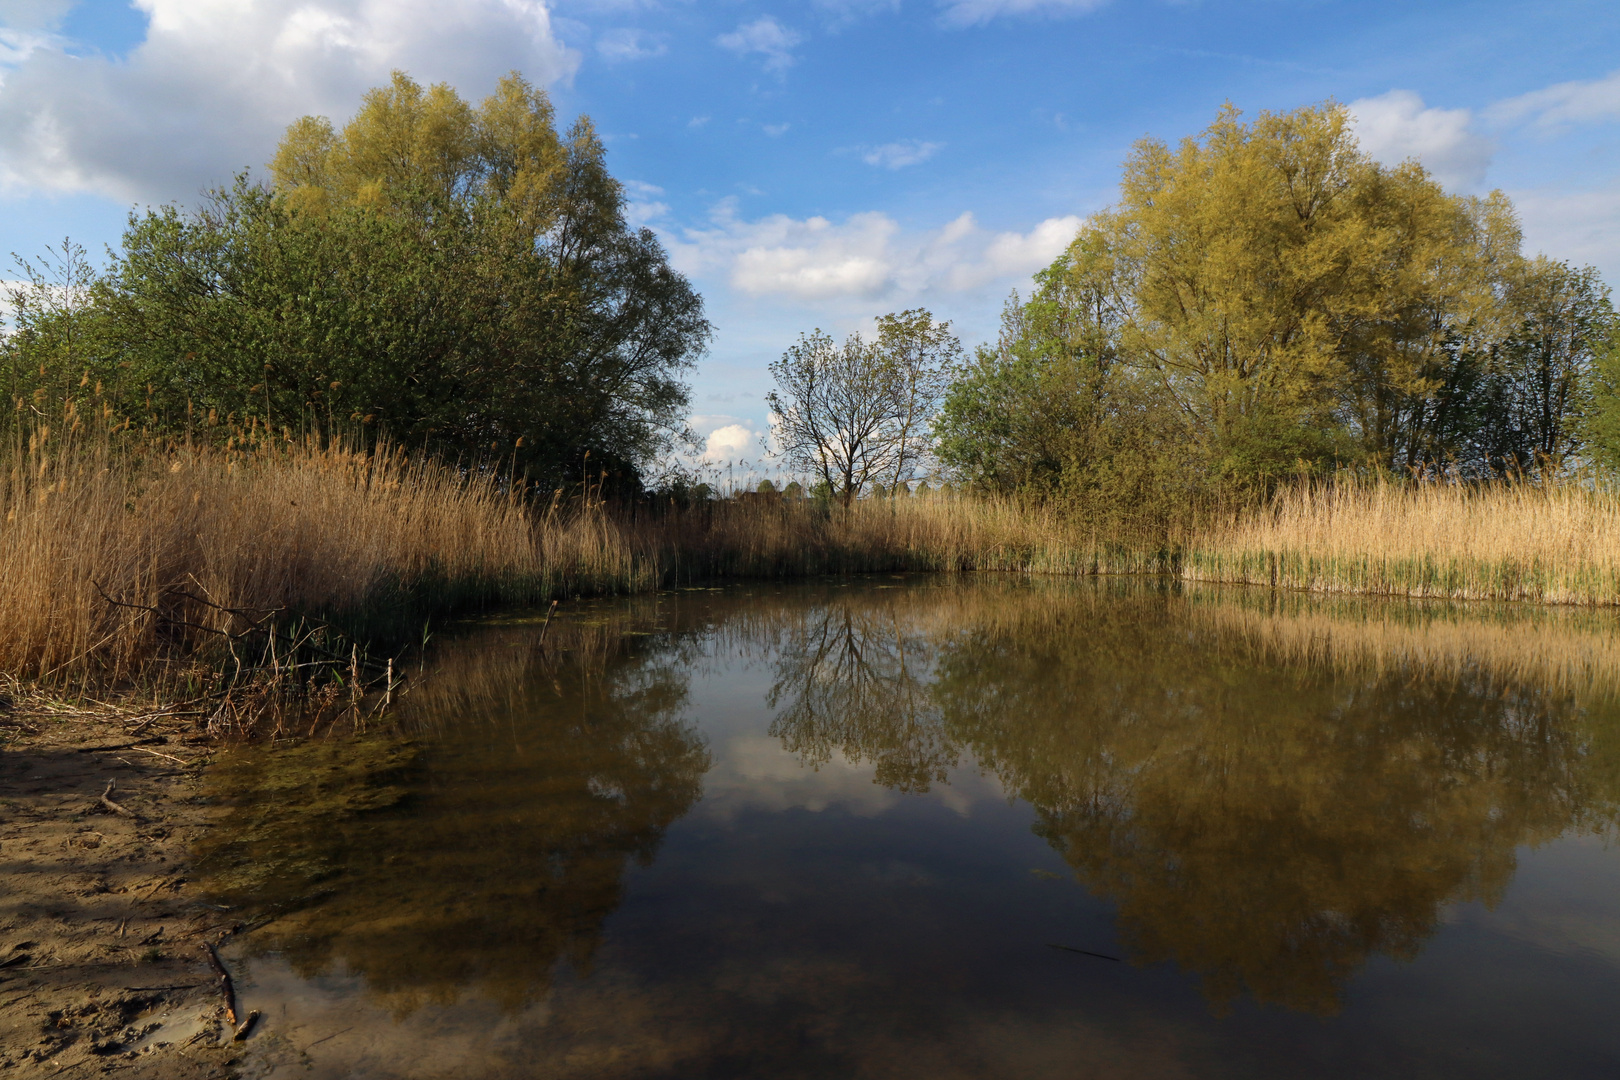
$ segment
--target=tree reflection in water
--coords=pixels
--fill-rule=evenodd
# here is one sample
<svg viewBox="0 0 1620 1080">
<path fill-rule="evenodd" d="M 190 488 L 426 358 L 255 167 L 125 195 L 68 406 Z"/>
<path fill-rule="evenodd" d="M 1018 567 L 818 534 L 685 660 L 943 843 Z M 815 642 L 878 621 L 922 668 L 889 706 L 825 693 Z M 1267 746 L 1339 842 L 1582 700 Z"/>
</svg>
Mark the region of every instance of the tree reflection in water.
<svg viewBox="0 0 1620 1080">
<path fill-rule="evenodd" d="M 541 651 L 529 629 L 448 654 L 455 669 L 438 673 L 412 711 L 430 719 L 398 733 L 290 744 L 282 749 L 239 754 L 213 772 L 217 793 L 233 807 L 198 854 L 202 884 L 220 903 L 280 914 L 249 940 L 255 950 L 280 952 L 306 978 L 340 967 L 358 976 L 399 1015 L 427 1001 L 452 1002 L 469 986 L 511 1010 L 543 993 L 560 961 L 588 971 L 606 917 L 620 903 L 624 873 L 631 860 L 650 864 L 666 828 L 698 800 L 709 757 L 700 737 L 683 720 L 687 675 L 672 653 L 634 657 L 616 626 L 561 625 Z"/>
<path fill-rule="evenodd" d="M 1373 954 L 1412 959 L 1453 902 L 1498 900 L 1515 867 L 1514 850 L 1578 828 L 1606 828 L 1615 820 L 1617 742 L 1611 698 L 1560 686 L 1555 628 L 1537 627 L 1543 661 L 1526 669 L 1510 640 L 1475 649 L 1451 610 L 1405 606 L 1394 624 L 1355 610 L 1324 628 L 1320 609 L 1273 609 L 1270 594 L 1184 595 L 1166 586 L 1105 582 L 1084 587 L 1042 586 L 845 594 L 812 612 L 788 615 L 771 698 L 782 743 L 815 764 L 835 752 L 877 764 L 879 780 L 904 789 L 925 787 L 965 752 L 1037 811 L 1036 831 L 1062 855 L 1086 887 L 1118 904 L 1119 929 L 1134 963 L 1172 961 L 1199 975 L 1217 1013 L 1241 995 L 1318 1014 L 1335 1012 L 1348 977 Z M 1571 655 L 1588 647 L 1571 629 Z"/>
<path fill-rule="evenodd" d="M 906 611 L 895 609 L 902 595 L 896 590 L 891 602 L 834 603 L 783 613 L 775 680 L 767 695 L 767 705 L 776 713 L 770 732 L 812 768 L 829 762 L 834 749 L 849 758 L 874 763 L 877 782 L 905 791 L 927 791 L 932 782 L 943 781 L 960 756 L 941 725 L 931 691 L 931 656 L 934 645 Z"/>
</svg>

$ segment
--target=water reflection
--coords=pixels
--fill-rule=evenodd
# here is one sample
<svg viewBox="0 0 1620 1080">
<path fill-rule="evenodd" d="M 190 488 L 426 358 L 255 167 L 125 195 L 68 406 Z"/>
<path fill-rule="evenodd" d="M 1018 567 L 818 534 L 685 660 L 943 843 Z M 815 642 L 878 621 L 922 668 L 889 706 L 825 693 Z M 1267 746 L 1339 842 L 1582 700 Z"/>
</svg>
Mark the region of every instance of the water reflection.
<svg viewBox="0 0 1620 1080">
<path fill-rule="evenodd" d="M 1320 607 L 1277 610 L 1269 595 L 1187 596 L 1127 581 L 1085 590 L 1035 586 L 981 589 L 946 600 L 924 591 L 840 594 L 789 623 L 772 690 L 774 733 L 813 764 L 837 752 L 876 763 L 878 780 L 906 789 L 943 778 L 942 766 L 967 753 L 1037 811 L 1036 827 L 1088 888 L 1118 904 L 1118 925 L 1131 959 L 1144 965 L 1169 960 L 1202 976 L 1205 994 L 1218 1011 L 1246 992 L 1260 1001 L 1327 1015 L 1337 1010 L 1345 983 L 1373 953 L 1409 960 L 1435 930 L 1447 905 L 1471 900 L 1494 904 L 1513 875 L 1516 847 L 1614 821 L 1616 736 L 1606 700 L 1580 697 L 1549 668 L 1538 683 L 1500 672 L 1476 650 L 1444 662 L 1399 662 L 1393 648 L 1368 647 L 1379 626 L 1346 618 L 1334 643 L 1319 624 Z M 1455 626 L 1417 608 L 1405 636 L 1444 638 Z"/>
<path fill-rule="evenodd" d="M 244 750 L 212 776 L 230 811 L 202 855 L 203 884 L 224 904 L 279 914 L 251 936 L 246 993 L 274 1019 L 251 1053 L 263 1076 L 1252 1076 L 1377 1074 L 1381 1063 L 1428 1061 L 1405 1075 L 1483 1075 L 1486 1058 L 1505 1075 L 1582 1074 L 1620 1051 L 1592 1018 L 1620 1000 L 1620 966 L 1591 943 L 1620 940 L 1619 863 L 1601 844 L 1571 845 L 1570 833 L 1612 834 L 1620 796 L 1619 635 L 1612 614 L 1280 598 L 1264 591 L 1177 590 L 1155 582 L 977 578 L 766 586 L 576 606 L 537 644 L 538 622 L 487 625 L 448 642 L 404 723 L 358 737 Z M 1575 960 L 1506 949 L 1456 958 L 1466 904 L 1514 906 L 1516 862 L 1529 846 L 1559 839 L 1536 913 L 1564 904 L 1557 931 Z M 1379 1014 L 1364 1003 L 1392 967 L 1376 958 L 1409 959 L 1427 981 Z M 1509 1039 L 1483 1019 L 1533 1014 L 1542 1042 Z M 1135 966 L 1050 951 L 1049 942 L 1125 955 Z M 1511 963 L 1499 1001 L 1482 990 Z"/>
<path fill-rule="evenodd" d="M 589 973 L 605 919 L 619 904 L 626 865 L 651 863 L 666 828 L 697 801 L 709 759 L 701 739 L 684 720 L 685 672 L 668 656 L 640 657 L 616 626 L 578 625 L 558 631 L 543 650 L 524 629 L 492 635 L 478 651 L 451 651 L 404 731 L 370 738 L 317 741 L 239 754 L 214 774 L 216 788 L 236 803 L 198 859 L 207 887 L 221 902 L 279 913 L 254 939 L 257 950 L 278 952 L 306 977 L 340 969 L 363 978 L 371 991 L 401 1015 L 428 1001 L 450 1002 L 467 986 L 511 1009 L 543 992 L 561 960 L 578 973 Z M 447 713 L 458 720 L 452 733 L 431 730 Z M 534 708 L 557 697 L 570 701 L 568 710 Z"/>
</svg>

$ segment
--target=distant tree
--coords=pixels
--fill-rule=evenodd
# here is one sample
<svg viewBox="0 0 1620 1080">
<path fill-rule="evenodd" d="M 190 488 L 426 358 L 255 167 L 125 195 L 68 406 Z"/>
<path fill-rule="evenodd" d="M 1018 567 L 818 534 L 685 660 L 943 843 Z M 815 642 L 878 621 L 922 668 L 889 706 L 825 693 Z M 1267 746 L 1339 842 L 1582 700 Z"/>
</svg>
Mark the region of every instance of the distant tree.
<svg viewBox="0 0 1620 1080">
<path fill-rule="evenodd" d="M 790 481 L 783 490 L 784 497 L 791 500 L 797 500 L 805 498 L 805 493 L 801 484 L 797 481 Z"/>
<path fill-rule="evenodd" d="M 904 486 L 932 460 L 932 422 L 949 381 L 949 373 L 961 360 L 962 348 L 947 322 L 936 322 L 926 309 L 912 309 L 896 314 L 886 314 L 877 320 L 876 349 L 898 381 L 893 420 L 893 466 L 885 475 L 890 491 Z"/>
<path fill-rule="evenodd" d="M 758 493 L 768 495 L 777 494 L 777 489 L 773 482 L 768 478 L 764 478 L 759 483 L 757 489 Z"/>
<path fill-rule="evenodd" d="M 769 367 L 777 385 L 767 397 L 781 451 L 790 465 L 816 475 L 846 506 L 873 484 L 906 482 L 926 459 L 929 445 L 929 425 L 944 385 L 943 367 L 961 351 L 946 323 L 936 323 L 926 311 L 916 310 L 880 317 L 878 334 L 871 343 L 852 333 L 841 344 L 818 329 L 802 338 Z"/>
</svg>

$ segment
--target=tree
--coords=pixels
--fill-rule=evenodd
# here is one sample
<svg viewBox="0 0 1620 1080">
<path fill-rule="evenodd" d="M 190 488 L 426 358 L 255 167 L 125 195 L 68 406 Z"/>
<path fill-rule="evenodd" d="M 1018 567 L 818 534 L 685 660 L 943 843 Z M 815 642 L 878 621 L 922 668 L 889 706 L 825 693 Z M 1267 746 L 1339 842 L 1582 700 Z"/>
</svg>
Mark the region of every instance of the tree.
<svg viewBox="0 0 1620 1080">
<path fill-rule="evenodd" d="M 653 233 L 626 224 L 622 186 L 607 171 L 604 147 L 584 117 L 559 138 L 548 97 L 514 73 L 500 80 L 495 94 L 474 107 L 444 84 L 425 89 L 398 72 L 389 86 L 368 92 L 357 115 L 339 131 L 325 118 L 305 117 L 290 126 L 271 166 L 274 187 L 237 182 L 194 213 L 169 206 L 133 216 L 110 273 L 98 284 L 89 317 L 102 346 L 98 363 L 132 387 L 121 408 L 151 428 L 175 428 L 195 414 L 301 430 L 347 427 L 472 458 L 499 458 L 547 487 L 577 481 L 588 460 L 594 483 L 603 468 L 635 488 L 641 466 L 683 436 L 687 391 L 681 377 L 707 345 L 711 331 L 699 296 L 672 267 Z"/>
<path fill-rule="evenodd" d="M 1585 453 L 1593 463 L 1612 474 L 1620 473 L 1620 319 L 1612 319 L 1605 339 L 1599 341 L 1594 349 L 1590 379 L 1590 398 L 1586 412 L 1581 418 L 1579 429 Z"/>
<path fill-rule="evenodd" d="M 1539 458 L 1557 465 L 1576 450 L 1575 424 L 1608 302 L 1591 272 L 1522 257 L 1518 221 L 1505 195 L 1469 198 L 1448 194 L 1415 162 L 1383 167 L 1358 148 L 1347 111 L 1330 103 L 1246 120 L 1228 106 L 1202 134 L 1172 147 L 1151 138 L 1138 144 L 1124 167 L 1118 203 L 1090 218 L 1068 250 L 1039 276 L 1030 299 L 1008 303 L 998 341 L 956 368 L 937 423 L 941 458 L 951 471 L 980 487 L 1063 495 L 1102 518 L 1127 505 L 1166 522 L 1203 502 L 1260 496 L 1287 477 L 1345 467 L 1415 470 L 1453 468 L 1483 476 Z"/>
<path fill-rule="evenodd" d="M 83 315 L 91 305 L 97 274 L 83 247 L 66 238 L 58 248 L 49 248 L 37 262 L 12 255 L 22 279 L 6 286 L 4 293 L 11 310 L 12 331 L 0 337 L 0 355 L 6 387 L 5 410 L 0 415 L 15 416 L 42 409 L 49 403 L 58 404 L 79 392 L 81 383 L 88 385 L 100 350 Z"/>
<path fill-rule="evenodd" d="M 1579 268 L 1541 256 L 1523 263 L 1510 279 L 1505 299 L 1514 324 L 1509 337 L 1499 346 L 1485 382 L 1486 406 L 1491 413 L 1482 433 L 1482 456 L 1499 472 L 1559 471 L 1580 448 L 1581 419 L 1593 404 L 1596 357 L 1610 340 L 1616 324 L 1609 290 L 1593 267 Z"/>
<path fill-rule="evenodd" d="M 791 466 L 813 474 L 847 506 L 873 483 L 909 483 L 929 451 L 928 427 L 944 384 L 943 367 L 961 352 L 946 323 L 936 323 L 928 312 L 920 309 L 880 317 L 875 341 L 867 342 L 856 332 L 840 343 L 817 329 L 789 348 L 770 368 L 777 385 L 767 397 L 780 450 Z"/>
<path fill-rule="evenodd" d="M 926 309 L 913 309 L 881 316 L 877 321 L 876 349 L 897 380 L 893 421 L 893 466 L 886 473 L 887 486 L 891 491 L 904 488 L 929 462 L 932 450 L 930 425 L 938 409 L 948 381 L 948 372 L 961 361 L 962 349 L 948 322 L 936 322 Z"/>
</svg>

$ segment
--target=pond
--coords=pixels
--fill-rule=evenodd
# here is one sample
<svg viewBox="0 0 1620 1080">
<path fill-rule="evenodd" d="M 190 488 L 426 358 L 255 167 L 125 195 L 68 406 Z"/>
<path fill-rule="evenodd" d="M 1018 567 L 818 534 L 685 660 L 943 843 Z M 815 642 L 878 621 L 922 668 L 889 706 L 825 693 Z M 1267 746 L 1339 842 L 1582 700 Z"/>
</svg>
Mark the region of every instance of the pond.
<svg viewBox="0 0 1620 1080">
<path fill-rule="evenodd" d="M 229 950 L 243 1005 L 264 1011 L 244 1073 L 255 1077 L 930 1077 L 1614 1077 L 1620 1058 L 1620 621 L 1613 613 L 1330 598 L 1186 586 L 1159 580 L 920 576 L 741 586 L 567 605 L 541 642 L 541 620 L 517 615 L 456 628 L 436 645 L 397 718 L 362 735 L 238 749 L 212 771 L 213 793 L 227 808 L 199 858 L 199 883 L 239 918 L 270 918 Z"/>
</svg>

